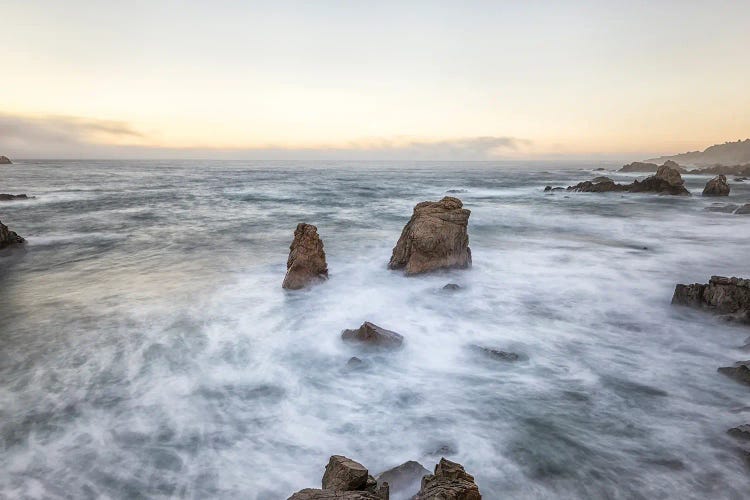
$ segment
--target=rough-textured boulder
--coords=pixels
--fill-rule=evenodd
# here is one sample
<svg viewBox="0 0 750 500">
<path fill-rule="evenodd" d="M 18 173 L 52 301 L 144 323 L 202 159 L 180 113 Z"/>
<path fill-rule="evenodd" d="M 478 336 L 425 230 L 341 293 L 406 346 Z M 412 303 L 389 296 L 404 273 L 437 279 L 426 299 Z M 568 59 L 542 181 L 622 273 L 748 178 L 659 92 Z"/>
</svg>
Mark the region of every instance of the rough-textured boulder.
<svg viewBox="0 0 750 500">
<path fill-rule="evenodd" d="M 693 284 L 689 285 L 677 284 L 672 300 L 672 304 L 689 306 L 709 310 L 718 314 L 730 315 L 735 319 L 742 321 L 750 321 L 750 280 L 742 279 L 734 277 L 730 278 L 718 276 L 712 276 L 708 284 Z"/>
<path fill-rule="evenodd" d="M 416 461 L 407 461 L 405 463 L 381 473 L 377 477 L 378 484 L 388 483 L 390 494 L 397 498 L 412 498 L 420 489 L 422 479 L 425 475 L 429 475 L 431 472 Z"/>
<path fill-rule="evenodd" d="M 401 346 L 403 342 L 403 336 L 397 333 L 380 327 L 369 322 L 364 322 L 359 329 L 348 329 L 343 331 L 341 336 L 344 341 L 351 342 L 356 342 L 376 347 L 385 348 L 397 348 Z"/>
<path fill-rule="evenodd" d="M 0 201 L 9 201 L 23 199 L 28 199 L 29 197 L 25 194 L 17 194 L 19 195 L 10 194 L 0 193 Z"/>
<path fill-rule="evenodd" d="M 443 268 L 467 268 L 471 266 L 471 252 L 468 246 L 469 241 L 467 229 L 470 210 L 462 208 L 461 200 L 453 197 L 445 197 L 437 202 L 422 202 L 416 205 L 411 218 L 404 228 L 392 254 L 389 264 L 389 269 L 403 269 L 408 276 Z"/>
<path fill-rule="evenodd" d="M 9 248 L 19 246 L 25 243 L 25 239 L 23 238 L 13 231 L 9 230 L 9 228 L 5 225 L 0 222 L 0 249 Z"/>
<path fill-rule="evenodd" d="M 0 156 L 0 164 L 12 164 L 12 162 L 8 157 L 4 156 Z"/>
<path fill-rule="evenodd" d="M 727 183 L 726 177 L 722 173 L 707 182 L 703 191 L 702 196 L 728 196 L 730 192 L 730 187 Z"/>
<path fill-rule="evenodd" d="M 330 457 L 322 479 L 322 489 L 303 489 L 293 494 L 288 500 L 389 500 L 389 485 L 385 482 L 380 484 L 369 474 L 367 469 L 362 464 L 343 456 L 335 455 Z"/>
<path fill-rule="evenodd" d="M 736 427 L 732 428 L 727 431 L 728 434 L 736 438 L 741 439 L 750 440 L 750 424 L 746 424 Z"/>
<path fill-rule="evenodd" d="M 736 215 L 750 215 L 750 204 L 745 204 L 737 209 L 734 213 Z"/>
<path fill-rule="evenodd" d="M 286 289 L 300 289 L 311 284 L 328 279 L 328 272 L 323 243 L 318 234 L 316 226 L 303 223 L 299 223 L 296 228 L 287 263 L 287 272 L 281 286 Z"/>
<path fill-rule="evenodd" d="M 718 368 L 717 371 L 741 383 L 750 385 L 750 361 L 740 361 L 731 366 Z"/>
<path fill-rule="evenodd" d="M 481 500 L 481 495 L 472 475 L 466 472 L 461 465 L 442 458 L 435 468 L 435 474 L 423 477 L 420 492 L 415 496 L 415 500 Z"/>
</svg>

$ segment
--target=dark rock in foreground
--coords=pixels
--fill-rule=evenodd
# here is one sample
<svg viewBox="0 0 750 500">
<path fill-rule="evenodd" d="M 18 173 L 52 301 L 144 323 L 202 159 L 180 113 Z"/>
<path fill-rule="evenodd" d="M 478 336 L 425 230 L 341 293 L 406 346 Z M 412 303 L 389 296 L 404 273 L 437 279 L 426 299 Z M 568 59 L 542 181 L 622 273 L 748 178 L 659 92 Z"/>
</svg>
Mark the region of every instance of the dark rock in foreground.
<svg viewBox="0 0 750 500">
<path fill-rule="evenodd" d="M 740 361 L 729 367 L 721 367 L 717 369 L 717 371 L 741 383 L 750 385 L 750 361 Z"/>
<path fill-rule="evenodd" d="M 647 178 L 642 181 L 635 180 L 632 184 L 618 184 L 608 177 L 598 177 L 591 181 L 584 181 L 574 186 L 569 186 L 566 190 L 577 192 L 594 192 L 598 193 L 609 192 L 630 192 L 635 193 L 650 192 L 662 194 L 677 195 L 688 195 L 690 194 L 684 186 L 684 182 L 678 169 L 674 167 L 667 162 L 656 170 L 656 174 Z"/>
<path fill-rule="evenodd" d="M 672 300 L 672 304 L 705 309 L 718 314 L 731 315 L 731 319 L 736 319 L 742 321 L 750 321 L 750 280 L 717 276 L 712 276 L 708 284 L 695 284 L 689 285 L 677 284 Z"/>
<path fill-rule="evenodd" d="M 8 248 L 17 247 L 25 243 L 25 239 L 23 238 L 13 231 L 9 230 L 9 228 L 0 222 L 0 249 L 4 249 Z"/>
<path fill-rule="evenodd" d="M 414 498 L 416 500 L 481 500 L 481 495 L 472 475 L 465 471 L 462 465 L 450 461 L 444 458 L 442 458 L 435 468 L 434 474 L 426 476 L 422 479 L 422 485 L 420 491 Z"/>
<path fill-rule="evenodd" d="M 390 494 L 402 497 L 412 498 L 420 489 L 422 479 L 425 475 L 429 475 L 431 472 L 416 461 L 407 461 L 407 462 L 386 471 L 377 476 L 377 481 L 379 485 L 384 483 L 388 484 Z"/>
<path fill-rule="evenodd" d="M 734 428 L 728 429 L 727 433 L 733 437 L 740 439 L 750 440 L 750 424 L 745 424 Z"/>
<path fill-rule="evenodd" d="M 728 196 L 730 192 L 730 187 L 727 183 L 727 179 L 724 175 L 720 174 L 707 182 L 702 194 L 704 196 Z"/>
<path fill-rule="evenodd" d="M 8 157 L 4 156 L 0 156 L 0 164 L 12 164 L 12 162 Z"/>
<path fill-rule="evenodd" d="M 287 272 L 282 284 L 282 288 L 295 290 L 328 279 L 327 263 L 322 241 L 318 235 L 316 226 L 300 222 L 295 230 L 293 242 L 290 246 L 290 252 L 287 263 Z"/>
<path fill-rule="evenodd" d="M 393 251 L 388 267 L 395 270 L 403 269 L 406 275 L 412 275 L 440 269 L 459 268 L 467 268 L 471 266 L 471 254 L 467 229 L 470 211 L 463 208 L 461 200 L 453 197 L 445 197 L 437 202 L 421 202 L 415 206 L 412 217 L 405 226 Z"/>
<path fill-rule="evenodd" d="M 0 201 L 8 201 L 24 199 L 29 199 L 29 197 L 25 194 L 20 194 L 16 195 L 10 194 L 0 193 Z"/>
<path fill-rule="evenodd" d="M 389 487 L 387 483 L 380 484 L 369 474 L 367 469 L 362 464 L 341 455 L 335 455 L 330 457 L 322 479 L 322 489 L 304 489 L 292 495 L 288 500 L 389 500 Z"/>
<path fill-rule="evenodd" d="M 376 347 L 387 348 L 397 348 L 401 346 L 403 342 L 403 336 L 397 333 L 380 327 L 369 322 L 365 322 L 359 329 L 348 329 L 343 331 L 341 336 L 344 341 L 351 342 L 356 342 Z"/>
</svg>

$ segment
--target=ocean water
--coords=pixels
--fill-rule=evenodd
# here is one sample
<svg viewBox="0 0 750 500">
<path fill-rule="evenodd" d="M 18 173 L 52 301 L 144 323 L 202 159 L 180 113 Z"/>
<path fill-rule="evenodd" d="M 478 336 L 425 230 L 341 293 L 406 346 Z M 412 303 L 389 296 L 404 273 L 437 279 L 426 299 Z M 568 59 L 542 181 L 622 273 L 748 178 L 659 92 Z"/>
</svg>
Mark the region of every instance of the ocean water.
<svg viewBox="0 0 750 500">
<path fill-rule="evenodd" d="M 566 498 L 748 498 L 750 475 L 728 428 L 750 422 L 750 390 L 717 373 L 715 368 L 749 357 L 740 349 L 750 330 L 698 312 L 669 306 L 675 283 L 704 282 L 713 274 L 750 277 L 750 218 L 703 210 L 716 201 L 699 196 L 706 177 L 685 176 L 693 198 L 634 194 L 542 193 L 544 185 L 567 185 L 599 175 L 592 164 L 82 161 L 23 161 L 0 170 L 0 192 L 26 193 L 36 198 L 0 205 L 0 220 L 28 239 L 28 252 L 0 258 L 0 498 L 209 498 L 284 499 L 302 487 L 318 487 L 328 456 L 343 453 L 377 472 L 413 459 L 431 469 L 441 455 L 464 464 L 487 499 Z M 385 269 L 392 249 L 416 202 L 439 199 L 453 189 L 472 212 L 469 230 L 474 268 L 409 278 Z M 327 254 L 331 280 L 306 292 L 286 292 L 280 287 L 294 227 L 301 220 L 318 226 Z M 403 334 L 404 349 L 386 354 L 363 353 L 339 341 L 340 330 L 359 326 L 365 319 Z M 485 359 L 466 347 L 473 344 L 514 351 L 528 358 L 512 364 Z M 734 183 L 727 202 L 750 203 L 750 185 Z M 353 354 L 371 362 L 367 370 L 348 372 L 343 367 Z M 441 290 L 450 281 L 463 287 L 453 294 Z"/>
</svg>

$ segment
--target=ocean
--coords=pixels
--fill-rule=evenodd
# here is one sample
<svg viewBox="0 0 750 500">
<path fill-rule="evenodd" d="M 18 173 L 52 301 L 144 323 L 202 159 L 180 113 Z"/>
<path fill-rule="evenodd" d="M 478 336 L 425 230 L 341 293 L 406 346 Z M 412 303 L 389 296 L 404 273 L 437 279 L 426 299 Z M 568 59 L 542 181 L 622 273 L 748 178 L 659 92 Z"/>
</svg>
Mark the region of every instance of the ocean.
<svg viewBox="0 0 750 500">
<path fill-rule="evenodd" d="M 592 170 L 603 163 L 423 162 L 53 161 L 23 161 L 0 169 L 0 192 L 25 193 L 35 198 L 0 204 L 0 220 L 28 240 L 26 253 L 0 257 L 0 498 L 207 498 L 284 499 L 303 487 L 318 487 L 328 456 L 340 453 L 361 462 L 374 474 L 412 459 L 431 470 L 442 455 L 466 466 L 486 499 L 562 499 L 747 498 L 750 478 L 737 444 L 726 429 L 750 422 L 749 389 L 717 373 L 716 368 L 749 357 L 740 349 L 750 330 L 703 313 L 669 305 L 676 283 L 707 282 L 711 275 L 750 277 L 750 217 L 703 210 L 717 202 L 750 203 L 750 184 L 730 182 L 733 192 L 721 201 L 699 196 L 708 177 L 685 175 L 692 198 L 622 193 L 543 193 L 544 185 L 567 186 L 603 173 Z M 386 268 L 392 250 L 416 202 L 439 199 L 452 189 L 472 213 L 468 225 L 474 267 L 409 278 Z M 294 228 L 299 221 L 316 225 L 325 245 L 330 275 L 327 283 L 296 293 L 280 288 Z M 367 320 L 404 335 L 404 349 L 388 353 L 363 353 L 341 342 L 340 333 Z M 481 357 L 469 346 L 478 345 L 520 353 L 524 359 L 510 363 Z M 346 371 L 346 361 L 356 355 L 370 362 L 366 370 Z M 616 180 L 632 180 L 637 175 L 607 173 Z M 441 288 L 449 282 L 462 286 L 452 294 Z"/>
</svg>

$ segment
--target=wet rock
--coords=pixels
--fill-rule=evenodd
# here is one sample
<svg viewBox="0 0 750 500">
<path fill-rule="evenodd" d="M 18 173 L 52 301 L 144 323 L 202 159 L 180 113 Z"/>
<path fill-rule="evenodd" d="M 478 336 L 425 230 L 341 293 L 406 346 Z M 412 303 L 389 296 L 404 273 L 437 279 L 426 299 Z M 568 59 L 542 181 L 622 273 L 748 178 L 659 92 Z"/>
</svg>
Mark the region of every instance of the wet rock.
<svg viewBox="0 0 750 500">
<path fill-rule="evenodd" d="M 689 285 L 677 284 L 672 300 L 672 304 L 704 309 L 718 314 L 731 315 L 733 319 L 741 321 L 750 321 L 750 280 L 731 277 L 712 276 L 708 284 L 693 284 Z"/>
<path fill-rule="evenodd" d="M 415 461 L 407 461 L 407 462 L 381 473 L 377 477 L 378 484 L 388 483 L 390 494 L 398 497 L 411 498 L 420 490 L 421 481 L 424 476 L 431 473 L 419 463 Z"/>
<path fill-rule="evenodd" d="M 290 246 L 290 252 L 287 263 L 287 272 L 282 284 L 282 288 L 295 290 L 328 279 L 327 263 L 322 241 L 318 235 L 316 226 L 300 222 L 295 230 L 293 242 Z"/>
<path fill-rule="evenodd" d="M 458 194 L 465 193 L 469 192 L 465 189 L 451 189 L 447 191 L 446 192 L 446 193 L 451 194 Z"/>
<path fill-rule="evenodd" d="M 707 182 L 703 191 L 702 196 L 728 196 L 730 192 L 730 187 L 727 183 L 727 179 L 724 175 L 720 174 Z"/>
<path fill-rule="evenodd" d="M 351 342 L 357 342 L 371 346 L 387 348 L 397 348 L 401 346 L 403 342 L 403 336 L 397 333 L 380 327 L 369 322 L 364 322 L 359 329 L 348 329 L 343 331 L 341 336 L 344 341 Z"/>
<path fill-rule="evenodd" d="M 705 207 L 704 210 L 712 212 L 727 213 L 734 213 L 739 207 L 739 205 L 728 203 L 730 204 L 719 203 L 715 203 L 708 207 Z"/>
<path fill-rule="evenodd" d="M 25 243 L 25 239 L 23 238 L 13 231 L 12 231 L 5 225 L 0 222 L 0 249 L 12 248 L 21 246 Z"/>
<path fill-rule="evenodd" d="M 740 361 L 729 367 L 720 367 L 717 371 L 741 383 L 750 385 L 750 361 Z"/>
<path fill-rule="evenodd" d="M 654 163 L 640 162 L 635 162 L 625 165 L 619 169 L 619 172 L 640 172 L 656 172 L 658 168 L 658 165 Z"/>
<path fill-rule="evenodd" d="M 389 500 L 389 487 L 387 483 L 380 484 L 369 474 L 367 469 L 362 464 L 341 455 L 335 455 L 330 457 L 322 479 L 322 489 L 303 489 L 293 494 L 288 500 Z"/>
<path fill-rule="evenodd" d="M 610 192 L 632 192 L 636 193 L 645 192 L 652 192 L 661 194 L 680 195 L 688 195 L 690 194 L 684 186 L 684 182 L 678 169 L 673 166 L 673 162 L 668 161 L 663 165 L 658 168 L 655 175 L 648 177 L 642 181 L 635 180 L 632 184 L 619 184 L 607 177 L 598 177 L 591 181 L 585 181 L 573 186 L 567 188 L 568 191 L 579 192 L 593 192 L 597 193 Z"/>
<path fill-rule="evenodd" d="M 365 491 L 339 491 L 319 489 L 312 489 L 308 488 L 295 493 L 287 500 L 388 500 L 388 496 L 378 495 L 378 494 Z"/>
<path fill-rule="evenodd" d="M 602 167 L 601 167 L 594 169 L 594 171 L 605 171 L 606 169 Z"/>
<path fill-rule="evenodd" d="M 469 349 L 474 352 L 492 359 L 500 361 L 506 361 L 510 362 L 522 360 L 522 356 L 516 353 L 495 349 L 490 348 L 478 345 L 470 345 Z"/>
<path fill-rule="evenodd" d="M 737 427 L 731 428 L 726 432 L 731 436 L 739 439 L 750 440 L 750 424 L 745 424 Z"/>
<path fill-rule="evenodd" d="M 567 187 L 567 191 L 580 192 L 593 192 L 597 193 L 608 192 L 614 192 L 627 191 L 629 186 L 615 183 L 614 181 L 606 177 L 598 177 L 591 181 L 584 181 L 574 186 Z"/>
<path fill-rule="evenodd" d="M 562 191 L 566 189 L 565 188 L 561 187 L 554 187 L 547 185 L 544 189 L 545 192 L 547 192 Z"/>
<path fill-rule="evenodd" d="M 9 201 L 25 199 L 29 199 L 29 197 L 25 194 L 17 194 L 19 195 L 0 193 L 0 201 Z"/>
<path fill-rule="evenodd" d="M 457 284 L 453 283 L 447 283 L 443 288 L 443 290 L 451 291 L 455 291 L 461 289 L 461 286 Z"/>
<path fill-rule="evenodd" d="M 745 204 L 737 209 L 734 213 L 736 215 L 750 215 L 750 204 Z"/>
<path fill-rule="evenodd" d="M 0 164 L 12 164 L 12 162 L 8 157 L 4 156 L 0 156 Z"/>
<path fill-rule="evenodd" d="M 345 366 L 346 369 L 351 371 L 356 370 L 361 370 L 366 368 L 369 364 L 368 362 L 361 359 L 357 357 L 351 357 L 347 362 Z"/>
<path fill-rule="evenodd" d="M 411 218 L 404 228 L 392 254 L 389 264 L 389 269 L 403 269 L 406 275 L 412 275 L 440 269 L 457 268 L 467 268 L 471 266 L 471 254 L 467 229 L 470 210 L 462 208 L 461 200 L 453 197 L 445 197 L 437 202 L 422 202 L 416 205 Z"/>
<path fill-rule="evenodd" d="M 414 498 L 416 500 L 481 500 L 481 495 L 472 475 L 466 472 L 463 466 L 442 458 L 435 468 L 434 474 L 426 476 L 422 479 L 421 489 Z"/>
</svg>

